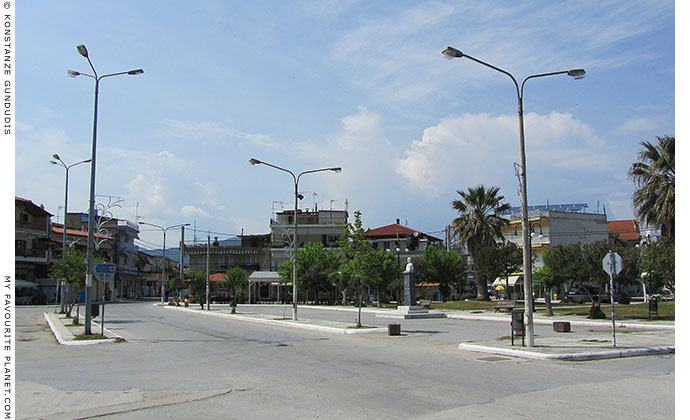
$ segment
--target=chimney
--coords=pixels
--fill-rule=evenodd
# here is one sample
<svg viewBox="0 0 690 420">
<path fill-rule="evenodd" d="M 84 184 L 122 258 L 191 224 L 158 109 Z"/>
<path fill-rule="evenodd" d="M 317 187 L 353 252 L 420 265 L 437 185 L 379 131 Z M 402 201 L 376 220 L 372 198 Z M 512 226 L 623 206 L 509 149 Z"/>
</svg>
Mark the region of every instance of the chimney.
<svg viewBox="0 0 690 420">
<path fill-rule="evenodd" d="M 400 224 L 400 220 L 398 217 L 396 220 L 396 224 Z"/>
</svg>

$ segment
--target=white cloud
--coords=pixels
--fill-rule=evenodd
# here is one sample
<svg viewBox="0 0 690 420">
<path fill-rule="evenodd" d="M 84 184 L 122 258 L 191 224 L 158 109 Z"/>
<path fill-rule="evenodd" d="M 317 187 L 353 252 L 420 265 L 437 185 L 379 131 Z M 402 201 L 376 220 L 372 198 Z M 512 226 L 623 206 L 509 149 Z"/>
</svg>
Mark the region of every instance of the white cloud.
<svg viewBox="0 0 690 420">
<path fill-rule="evenodd" d="M 413 143 L 398 164 L 397 171 L 415 187 L 432 195 L 466 186 L 481 184 L 507 187 L 516 183 L 514 173 L 513 162 L 519 162 L 518 126 L 516 116 L 491 116 L 487 114 L 466 114 L 442 120 L 438 125 L 425 129 L 422 139 Z M 605 151 L 605 143 L 585 124 L 573 119 L 571 115 L 554 112 L 546 116 L 530 113 L 525 118 L 526 143 L 528 173 L 533 176 L 550 172 L 570 171 L 576 180 L 583 173 L 604 172 L 610 169 L 609 156 Z"/>
<path fill-rule="evenodd" d="M 181 208 L 180 213 L 183 217 L 187 219 L 204 218 L 209 218 L 210 216 L 209 214 L 200 208 L 189 205 L 186 205 Z"/>
<path fill-rule="evenodd" d="M 624 122 L 614 130 L 614 133 L 618 135 L 627 135 L 634 134 L 639 135 L 640 132 L 646 132 L 651 131 L 659 127 L 660 123 L 658 118 L 652 117 L 633 117 Z"/>
</svg>

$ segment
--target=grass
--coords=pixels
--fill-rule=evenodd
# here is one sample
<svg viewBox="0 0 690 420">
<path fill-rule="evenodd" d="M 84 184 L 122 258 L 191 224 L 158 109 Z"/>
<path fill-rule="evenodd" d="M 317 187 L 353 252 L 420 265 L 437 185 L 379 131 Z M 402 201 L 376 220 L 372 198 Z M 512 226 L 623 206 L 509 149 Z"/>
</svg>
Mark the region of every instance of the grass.
<svg viewBox="0 0 690 420">
<path fill-rule="evenodd" d="M 108 337 L 98 334 L 88 334 L 90 335 L 85 334 L 81 334 L 74 337 L 74 340 L 80 340 L 78 341 L 89 340 L 96 340 L 107 339 Z"/>
<path fill-rule="evenodd" d="M 493 311 L 496 302 L 490 301 L 481 301 L 472 300 L 468 301 L 433 302 L 430 309 L 443 310 L 466 310 L 471 311 L 488 310 Z M 615 311 L 616 318 L 641 319 L 649 319 L 648 304 L 615 304 Z M 571 315 L 587 317 L 591 306 L 590 302 L 586 304 L 558 303 L 560 304 L 552 304 L 554 315 L 558 314 L 563 315 Z M 659 312 L 659 320 L 675 321 L 675 302 L 659 302 L 658 308 Z M 601 310 L 610 317 L 611 309 L 611 304 L 601 304 Z M 535 308 L 539 313 L 545 311 L 545 305 L 542 303 L 536 303 Z M 515 308 L 522 308 L 524 304 L 518 303 Z M 657 319 L 652 316 L 652 320 Z"/>
</svg>

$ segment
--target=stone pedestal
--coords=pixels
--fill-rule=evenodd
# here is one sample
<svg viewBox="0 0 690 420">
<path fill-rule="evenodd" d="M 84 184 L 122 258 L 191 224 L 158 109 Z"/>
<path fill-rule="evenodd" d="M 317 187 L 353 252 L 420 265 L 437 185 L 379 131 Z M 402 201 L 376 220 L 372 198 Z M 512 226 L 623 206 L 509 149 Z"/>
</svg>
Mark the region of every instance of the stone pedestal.
<svg viewBox="0 0 690 420">
<path fill-rule="evenodd" d="M 407 271 L 403 273 L 404 294 L 403 299 L 403 304 L 408 307 L 415 306 L 416 304 L 416 290 L 415 275 L 414 271 Z"/>
<path fill-rule="evenodd" d="M 439 312 L 430 312 L 423 307 L 416 304 L 416 293 L 415 274 L 413 269 L 408 269 L 403 274 L 404 293 L 402 306 L 398 306 L 395 312 L 377 314 L 376 316 L 380 317 L 400 319 L 413 319 L 436 318 L 446 318 L 446 314 Z M 410 263 L 408 263 L 408 267 L 412 268 Z"/>
</svg>

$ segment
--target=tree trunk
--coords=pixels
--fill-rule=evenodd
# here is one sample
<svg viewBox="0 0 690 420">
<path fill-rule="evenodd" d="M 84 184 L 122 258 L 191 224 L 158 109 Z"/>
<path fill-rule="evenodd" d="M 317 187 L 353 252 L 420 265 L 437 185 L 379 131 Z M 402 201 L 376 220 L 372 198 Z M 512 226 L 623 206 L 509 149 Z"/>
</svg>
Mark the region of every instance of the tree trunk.
<svg viewBox="0 0 690 420">
<path fill-rule="evenodd" d="M 549 316 L 553 316 L 553 313 L 551 301 L 551 290 L 548 286 L 545 289 L 545 297 L 546 315 Z"/>
<path fill-rule="evenodd" d="M 511 299 L 511 296 L 509 286 L 509 279 L 510 278 L 506 277 L 506 299 L 509 300 Z"/>
<path fill-rule="evenodd" d="M 488 292 L 487 290 L 485 281 L 481 279 L 476 280 L 477 292 L 477 299 L 485 301 L 490 299 L 489 298 Z"/>
<path fill-rule="evenodd" d="M 378 286 L 377 289 L 377 307 L 380 308 L 381 308 L 380 292 L 380 288 Z"/>
</svg>

